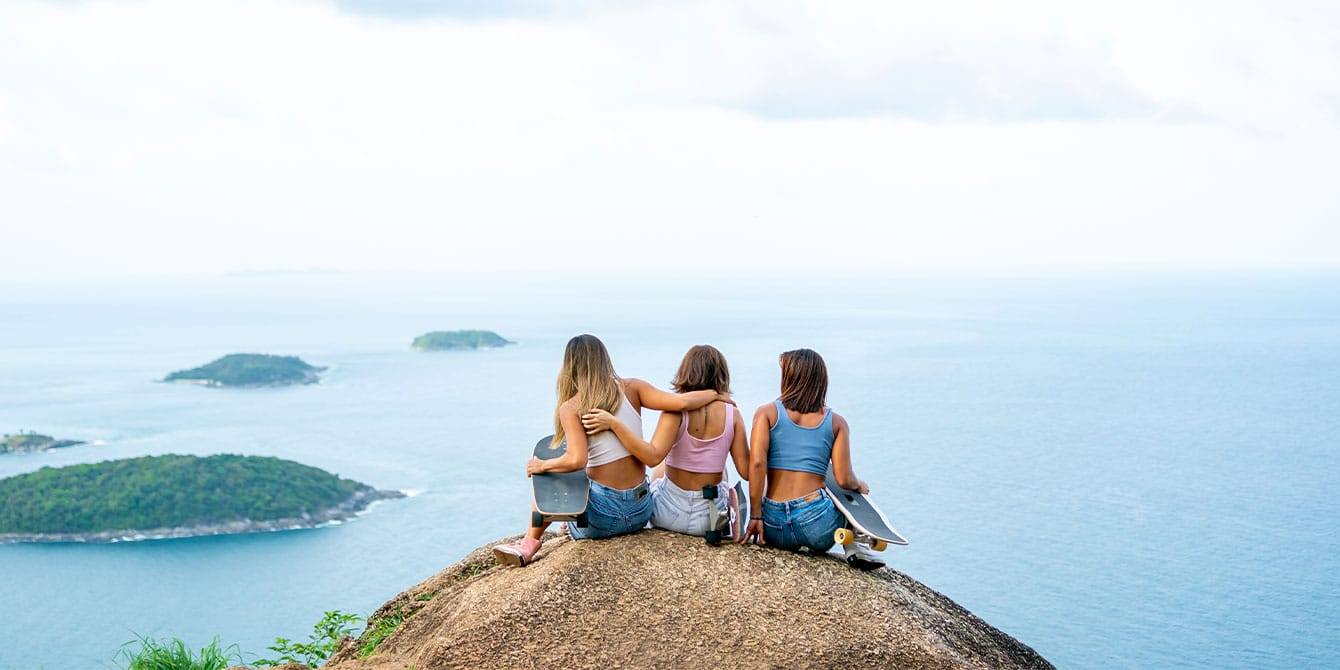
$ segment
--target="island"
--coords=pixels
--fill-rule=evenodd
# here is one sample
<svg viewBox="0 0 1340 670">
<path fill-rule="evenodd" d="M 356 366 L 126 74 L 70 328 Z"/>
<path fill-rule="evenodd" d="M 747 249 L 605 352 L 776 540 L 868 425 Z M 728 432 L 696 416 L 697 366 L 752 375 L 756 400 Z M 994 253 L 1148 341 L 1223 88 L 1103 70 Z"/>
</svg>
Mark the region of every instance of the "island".
<svg viewBox="0 0 1340 670">
<path fill-rule="evenodd" d="M 412 348 L 422 351 L 489 349 L 515 344 L 492 331 L 482 330 L 457 330 L 455 331 L 433 331 L 415 338 L 412 343 Z"/>
<path fill-rule="evenodd" d="M 230 354 L 197 368 L 173 372 L 164 378 L 164 382 L 188 382 L 213 387 L 248 387 L 281 386 L 318 383 L 319 373 L 327 368 L 309 365 L 295 356 L 284 356 L 242 353 Z"/>
<path fill-rule="evenodd" d="M 84 444 L 84 442 L 75 440 L 58 440 L 50 436 L 44 435 L 29 431 L 21 431 L 15 435 L 5 434 L 0 441 L 0 454 L 9 453 L 25 453 L 40 452 L 60 448 Z"/>
<path fill-rule="evenodd" d="M 25 542 L 108 542 L 311 528 L 353 517 L 375 501 L 405 496 L 398 491 L 380 491 L 310 466 L 273 457 L 230 455 L 197 456 L 168 454 L 42 469 L 0 480 L 0 543 Z"/>
</svg>

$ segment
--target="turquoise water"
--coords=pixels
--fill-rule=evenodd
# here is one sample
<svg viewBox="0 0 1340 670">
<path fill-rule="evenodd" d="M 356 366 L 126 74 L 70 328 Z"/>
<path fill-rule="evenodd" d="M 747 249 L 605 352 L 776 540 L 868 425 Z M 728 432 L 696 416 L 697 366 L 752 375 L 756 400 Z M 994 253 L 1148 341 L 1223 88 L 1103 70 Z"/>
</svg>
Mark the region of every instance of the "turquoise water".
<svg viewBox="0 0 1340 670">
<path fill-rule="evenodd" d="M 832 377 L 829 400 L 852 423 L 855 467 L 911 546 L 891 550 L 892 565 L 946 594 L 1063 667 L 1335 667 L 1340 659 L 1340 283 L 1335 276 L 1241 276 L 1051 277 L 1030 279 L 846 278 L 813 283 L 718 278 L 635 293 L 606 281 L 525 277 L 352 276 L 334 274 L 138 282 L 0 284 L 0 432 L 25 429 L 97 443 L 46 454 L 0 456 L 0 476 L 71 463 L 167 452 L 268 454 L 293 459 L 372 484 L 415 493 L 339 526 L 305 531 L 105 545 L 0 545 L 0 668 L 105 668 L 120 644 L 138 635 L 177 635 L 198 646 L 217 636 L 255 656 L 277 637 L 303 638 L 325 609 L 370 612 L 385 600 L 495 538 L 523 530 L 530 495 L 522 468 L 531 444 L 549 429 L 554 376 L 567 337 L 591 331 L 606 341 L 622 374 L 665 384 L 688 345 L 712 342 L 729 357 L 740 404 L 750 409 L 776 396 L 778 352 L 806 345 L 824 354 Z M 330 368 L 316 387 L 227 391 L 152 382 L 166 373 L 240 351 L 291 354 Z M 493 328 L 520 345 L 486 352 L 421 354 L 408 350 L 409 339 L 430 329 Z"/>
</svg>

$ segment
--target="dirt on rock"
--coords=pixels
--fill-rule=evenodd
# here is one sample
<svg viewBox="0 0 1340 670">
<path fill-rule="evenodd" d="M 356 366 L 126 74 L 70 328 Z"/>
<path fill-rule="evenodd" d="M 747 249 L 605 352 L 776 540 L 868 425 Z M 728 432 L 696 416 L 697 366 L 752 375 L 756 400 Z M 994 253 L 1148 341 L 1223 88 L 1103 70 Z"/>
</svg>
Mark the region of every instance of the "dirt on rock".
<svg viewBox="0 0 1340 670">
<path fill-rule="evenodd" d="M 889 568 L 862 573 L 831 557 L 791 553 L 758 546 L 707 546 L 701 538 L 651 530 L 612 539 L 572 541 L 564 537 L 547 540 L 535 562 L 523 569 L 496 565 L 488 547 L 481 547 L 456 564 L 389 601 L 371 616 L 364 643 L 381 618 L 403 619 L 369 657 L 357 658 L 363 644 L 348 640 L 325 667 L 341 670 L 429 670 L 471 667 L 520 668 L 859 668 L 1052 668 L 1039 654 L 916 580 Z"/>
</svg>

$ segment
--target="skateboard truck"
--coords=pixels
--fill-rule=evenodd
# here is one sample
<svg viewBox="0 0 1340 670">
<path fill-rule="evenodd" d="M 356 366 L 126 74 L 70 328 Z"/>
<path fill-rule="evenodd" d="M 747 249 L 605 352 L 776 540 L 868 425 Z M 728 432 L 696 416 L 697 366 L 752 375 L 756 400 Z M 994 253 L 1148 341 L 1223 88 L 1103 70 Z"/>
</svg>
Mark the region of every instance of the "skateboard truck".
<svg viewBox="0 0 1340 670">
<path fill-rule="evenodd" d="M 541 512 L 532 510 L 531 515 L 531 526 L 538 528 L 549 522 L 573 521 L 580 528 L 584 528 L 588 527 L 588 518 L 586 512 L 582 512 L 575 515 L 547 515 Z"/>
<path fill-rule="evenodd" d="M 858 540 L 858 536 L 852 529 L 846 528 L 840 528 L 834 531 L 834 539 L 836 543 L 843 546 L 845 551 L 850 551 L 853 544 Z M 870 547 L 873 551 L 884 551 L 887 547 L 887 542 L 860 534 L 859 539 Z"/>
<path fill-rule="evenodd" d="M 703 498 L 708 507 L 708 527 L 705 533 L 705 539 L 708 545 L 716 546 L 720 544 L 724 532 L 727 528 L 729 521 L 726 515 L 714 504 L 720 490 L 716 484 L 702 487 Z"/>
</svg>

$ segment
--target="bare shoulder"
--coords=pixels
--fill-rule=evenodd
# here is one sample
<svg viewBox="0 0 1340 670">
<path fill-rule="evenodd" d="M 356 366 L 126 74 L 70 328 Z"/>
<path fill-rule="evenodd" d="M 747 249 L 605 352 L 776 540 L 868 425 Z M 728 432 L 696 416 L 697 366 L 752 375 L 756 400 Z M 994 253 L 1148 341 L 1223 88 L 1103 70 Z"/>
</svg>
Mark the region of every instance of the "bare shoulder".
<svg viewBox="0 0 1340 670">
<path fill-rule="evenodd" d="M 575 397 L 573 397 L 560 404 L 558 411 L 561 418 L 566 417 L 578 417 L 581 413 L 577 407 L 577 401 Z"/>
<path fill-rule="evenodd" d="M 770 425 L 777 421 L 777 411 L 775 403 L 768 403 L 758 407 L 754 415 L 754 421 L 756 422 L 760 419 L 766 419 Z"/>
<path fill-rule="evenodd" d="M 849 426 L 845 418 L 835 411 L 831 411 L 835 432 L 840 431 L 849 431 Z"/>
<path fill-rule="evenodd" d="M 648 386 L 647 382 L 638 378 L 621 378 L 622 387 L 626 396 L 637 396 L 644 389 Z"/>
</svg>

